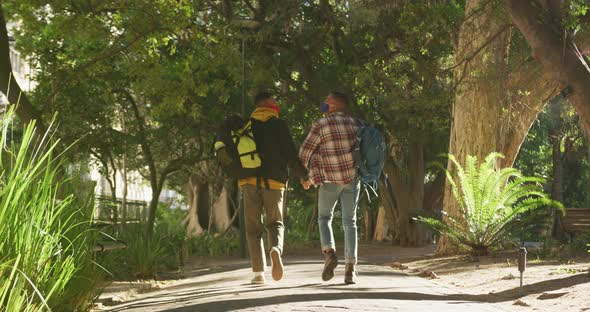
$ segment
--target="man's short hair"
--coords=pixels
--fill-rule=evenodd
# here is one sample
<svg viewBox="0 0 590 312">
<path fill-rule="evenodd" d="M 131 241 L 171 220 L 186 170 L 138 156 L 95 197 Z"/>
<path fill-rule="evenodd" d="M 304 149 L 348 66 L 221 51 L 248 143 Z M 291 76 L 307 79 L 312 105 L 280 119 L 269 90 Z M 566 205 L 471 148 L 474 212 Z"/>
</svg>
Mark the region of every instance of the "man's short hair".
<svg viewBox="0 0 590 312">
<path fill-rule="evenodd" d="M 348 105 L 348 96 L 345 94 L 341 92 L 335 91 L 332 91 L 328 94 L 336 100 L 340 102 L 345 105 Z"/>
<path fill-rule="evenodd" d="M 255 96 L 254 101 L 254 103 L 257 105 L 273 97 L 274 96 L 272 93 L 268 92 L 260 92 Z"/>
</svg>

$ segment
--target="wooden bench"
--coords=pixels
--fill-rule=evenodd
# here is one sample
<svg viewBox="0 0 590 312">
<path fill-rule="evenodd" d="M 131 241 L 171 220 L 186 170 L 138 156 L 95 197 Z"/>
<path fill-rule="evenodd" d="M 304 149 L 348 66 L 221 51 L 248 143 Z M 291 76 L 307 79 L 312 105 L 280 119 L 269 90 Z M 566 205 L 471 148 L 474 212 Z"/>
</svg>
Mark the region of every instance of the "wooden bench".
<svg viewBox="0 0 590 312">
<path fill-rule="evenodd" d="M 109 241 L 97 242 L 94 248 L 94 252 L 104 252 L 108 251 L 126 249 L 127 247 L 127 243 L 123 241 L 117 240 L 115 241 Z"/>
<path fill-rule="evenodd" d="M 104 252 L 108 251 L 126 249 L 127 247 L 127 243 L 112 236 L 101 230 L 113 226 L 113 224 L 108 222 L 100 221 L 96 221 L 93 223 L 93 227 L 98 229 L 103 239 L 97 242 L 93 250 L 95 252 Z"/>
<path fill-rule="evenodd" d="M 566 208 L 566 214 L 562 220 L 564 229 L 568 234 L 573 235 L 581 233 L 590 232 L 590 208 Z"/>
</svg>

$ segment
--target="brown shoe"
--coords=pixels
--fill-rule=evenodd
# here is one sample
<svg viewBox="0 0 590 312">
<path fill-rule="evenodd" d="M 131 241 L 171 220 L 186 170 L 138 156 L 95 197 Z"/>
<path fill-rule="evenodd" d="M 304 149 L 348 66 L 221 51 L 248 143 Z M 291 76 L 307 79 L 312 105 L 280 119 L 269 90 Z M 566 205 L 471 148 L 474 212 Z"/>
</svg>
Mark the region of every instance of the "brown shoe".
<svg viewBox="0 0 590 312">
<path fill-rule="evenodd" d="M 323 281 L 328 281 L 334 277 L 334 271 L 338 264 L 337 256 L 336 255 L 334 250 L 330 249 L 329 251 L 324 252 L 325 260 L 322 276 Z"/>
<path fill-rule="evenodd" d="M 280 253 L 278 249 L 274 247 L 273 247 L 270 252 L 270 256 L 272 269 L 272 276 L 275 281 L 278 281 L 282 279 L 284 270 L 282 261 Z"/>
<path fill-rule="evenodd" d="M 356 284 L 357 282 L 357 272 L 355 269 L 355 265 L 351 264 L 346 264 L 345 275 L 345 284 L 349 285 L 352 284 Z"/>
</svg>

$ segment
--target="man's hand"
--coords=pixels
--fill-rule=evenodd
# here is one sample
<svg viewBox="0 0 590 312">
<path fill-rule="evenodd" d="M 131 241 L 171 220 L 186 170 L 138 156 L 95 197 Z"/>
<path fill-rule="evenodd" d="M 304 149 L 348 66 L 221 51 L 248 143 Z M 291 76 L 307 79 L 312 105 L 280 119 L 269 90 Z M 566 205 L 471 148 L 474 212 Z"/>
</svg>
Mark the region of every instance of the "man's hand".
<svg viewBox="0 0 590 312">
<path fill-rule="evenodd" d="M 311 180 L 309 179 L 306 180 L 302 179 L 301 180 L 301 184 L 304 189 L 305 190 L 309 190 L 310 186 L 313 184 Z"/>
</svg>

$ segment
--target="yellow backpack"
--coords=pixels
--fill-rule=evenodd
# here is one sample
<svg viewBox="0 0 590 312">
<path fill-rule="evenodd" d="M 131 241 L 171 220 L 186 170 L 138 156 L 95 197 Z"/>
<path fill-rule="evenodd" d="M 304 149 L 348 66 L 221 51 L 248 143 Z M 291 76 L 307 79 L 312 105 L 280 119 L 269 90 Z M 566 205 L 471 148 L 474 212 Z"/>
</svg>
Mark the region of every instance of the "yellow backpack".
<svg viewBox="0 0 590 312">
<path fill-rule="evenodd" d="M 256 145 L 252 128 L 252 121 L 249 121 L 244 127 L 238 130 L 232 132 L 232 137 L 238 153 L 239 158 L 242 168 L 247 169 L 259 169 L 262 165 L 262 161 Z"/>
</svg>

